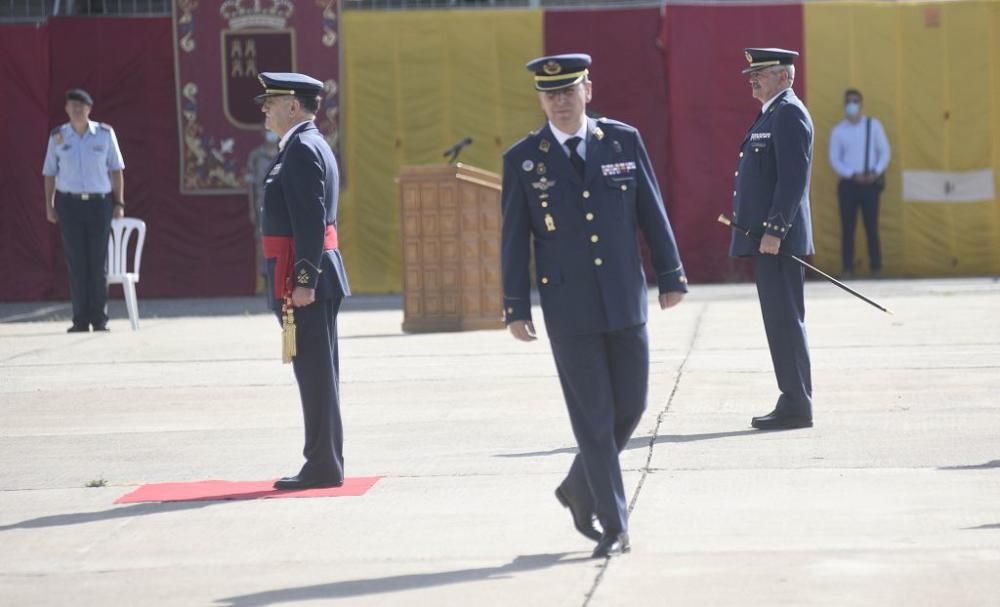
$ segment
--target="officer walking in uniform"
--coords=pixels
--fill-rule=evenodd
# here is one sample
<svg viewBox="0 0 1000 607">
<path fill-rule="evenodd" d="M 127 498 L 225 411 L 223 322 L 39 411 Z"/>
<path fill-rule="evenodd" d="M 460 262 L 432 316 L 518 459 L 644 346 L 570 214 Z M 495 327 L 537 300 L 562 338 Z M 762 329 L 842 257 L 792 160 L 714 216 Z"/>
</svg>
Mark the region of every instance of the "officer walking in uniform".
<svg viewBox="0 0 1000 607">
<path fill-rule="evenodd" d="M 803 266 L 778 254 L 809 255 L 814 253 L 808 195 L 813 151 L 813 124 L 810 114 L 791 88 L 795 72 L 793 62 L 798 52 L 773 48 L 749 48 L 744 50 L 749 67 L 742 72 L 748 74 L 753 96 L 763 104 L 762 111 L 748 131 L 741 146 L 734 190 L 734 212 L 736 223 L 750 228 L 759 240 L 734 231 L 730 249 L 730 256 L 752 256 L 755 280 L 774 369 L 781 394 L 773 411 L 752 420 L 752 427 L 764 430 L 812 427 L 812 391 L 810 362 L 805 325 Z"/>
<path fill-rule="evenodd" d="M 300 73 L 265 73 L 258 75 L 265 92 L 256 97 L 265 115 L 265 127 L 279 137 L 278 153 L 264 180 L 264 196 L 261 224 L 270 305 L 280 319 L 284 305 L 294 308 L 296 353 L 292 362 L 300 393 L 305 427 L 304 464 L 298 474 L 280 479 L 273 485 L 278 489 L 301 489 L 342 485 L 344 480 L 343 437 L 339 398 L 339 365 L 336 322 L 341 301 L 351 293 L 338 245 L 336 222 L 339 193 L 339 176 L 337 163 L 328 144 L 313 122 L 320 103 L 323 82 Z"/>
<path fill-rule="evenodd" d="M 584 108 L 591 99 L 590 56 L 582 53 L 538 58 L 528 63 L 548 123 L 511 147 L 504 155 L 502 193 L 502 268 L 506 324 L 515 338 L 524 342 L 537 339 L 531 316 L 529 262 L 532 246 L 545 323 L 579 452 L 555 496 L 571 512 L 576 529 L 597 543 L 592 556 L 605 557 L 629 550 L 627 504 L 618 457 L 640 420 L 646 404 L 648 380 L 647 289 L 636 231 L 640 227 L 650 250 L 660 292 L 659 303 L 663 309 L 679 304 L 687 288 L 681 261 L 646 150 L 637 129 L 617 121 L 587 119 Z M 592 520 L 595 514 L 604 532 L 598 532 Z"/>
<path fill-rule="evenodd" d="M 108 331 L 106 262 L 111 219 L 124 216 L 123 175 L 123 159 L 113 128 L 109 125 L 89 120 L 93 98 L 83 89 L 67 90 L 65 109 L 70 121 L 54 129 L 50 134 L 42 172 L 44 177 L 45 207 L 48 221 L 59 225 L 68 268 L 73 311 L 72 325 L 69 332 Z"/>
</svg>

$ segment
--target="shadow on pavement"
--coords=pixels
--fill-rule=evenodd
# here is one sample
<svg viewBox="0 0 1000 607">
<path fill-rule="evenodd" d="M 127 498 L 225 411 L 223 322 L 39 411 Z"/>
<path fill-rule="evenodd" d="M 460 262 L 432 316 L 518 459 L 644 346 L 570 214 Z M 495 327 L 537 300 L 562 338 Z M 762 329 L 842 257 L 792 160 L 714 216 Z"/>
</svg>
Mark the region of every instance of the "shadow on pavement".
<svg viewBox="0 0 1000 607">
<path fill-rule="evenodd" d="M 502 578 L 521 572 L 542 569 L 557 565 L 592 561 L 597 565 L 605 562 L 587 557 L 576 557 L 562 560 L 568 553 L 556 553 L 519 556 L 502 566 L 457 570 L 431 573 L 391 576 L 278 589 L 262 592 L 219 599 L 215 603 L 231 607 L 255 607 L 297 601 L 346 598 L 366 595 L 405 591 L 437 586 Z"/>
<path fill-rule="evenodd" d="M 1000 523 L 996 523 L 992 524 L 986 524 L 973 527 L 968 527 L 962 529 L 966 530 L 979 530 L 996 529 L 1000 529 Z"/>
<path fill-rule="evenodd" d="M 68 526 L 108 520 L 195 509 L 224 502 L 175 502 L 171 503 L 144 503 L 101 511 L 61 514 L 40 517 L 6 525 L 0 525 L 0 532 L 15 529 L 27 529 Z"/>
<path fill-rule="evenodd" d="M 663 435 L 657 436 L 653 444 L 674 443 L 684 443 L 755 434 L 760 434 L 760 430 L 750 429 L 743 430 L 711 433 L 706 433 L 683 435 Z M 564 447 L 550 450 L 518 453 L 510 453 L 498 454 L 493 457 L 517 458 L 522 457 L 533 457 L 562 454 L 574 454 L 578 452 L 577 447 Z M 649 446 L 652 437 L 646 436 L 644 437 L 633 437 L 628 443 L 624 450 L 641 449 Z"/>
<path fill-rule="evenodd" d="M 994 469 L 1000 469 L 1000 460 L 993 460 L 982 464 L 970 465 L 949 466 L 939 467 L 938 470 L 971 470 Z"/>
<path fill-rule="evenodd" d="M 262 296 L 175 299 L 161 298 L 144 299 L 139 292 L 139 318 L 143 319 L 259 315 L 272 314 Z M 60 321 L 69 321 L 73 315 L 70 302 L 42 302 L 0 303 L 0 323 Z M 368 295 L 352 296 L 345 299 L 340 312 L 400 310 L 400 322 L 402 322 L 402 295 Z M 109 299 L 108 306 L 109 317 L 112 321 L 129 319 L 123 299 Z"/>
</svg>

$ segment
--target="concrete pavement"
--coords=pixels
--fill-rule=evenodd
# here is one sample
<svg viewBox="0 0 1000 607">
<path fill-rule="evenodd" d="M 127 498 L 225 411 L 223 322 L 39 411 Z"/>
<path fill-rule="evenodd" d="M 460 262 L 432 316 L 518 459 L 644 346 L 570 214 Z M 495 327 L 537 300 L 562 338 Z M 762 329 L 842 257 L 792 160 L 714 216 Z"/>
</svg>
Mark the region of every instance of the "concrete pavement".
<svg viewBox="0 0 1000 607">
<path fill-rule="evenodd" d="M 749 417 L 769 411 L 777 393 L 752 285 L 695 286 L 679 308 L 651 312 L 652 374 L 649 409 L 622 457 L 632 508 L 632 553 L 609 561 L 587 559 L 593 545 L 573 531 L 568 515 L 551 496 L 575 452 L 547 341 L 522 345 L 500 331 L 404 336 L 398 297 L 354 299 L 339 317 L 347 474 L 384 477 L 364 497 L 115 505 L 113 500 L 144 483 L 214 479 L 257 480 L 293 473 L 300 466 L 301 420 L 291 368 L 280 364 L 279 329 L 255 300 L 143 301 L 141 331 L 129 332 L 122 301 L 113 301 L 110 334 L 66 334 L 65 304 L 0 305 L 0 604 L 5 605 L 515 605 L 527 606 L 770 605 L 986 606 L 1000 602 L 1000 285 L 992 279 L 853 282 L 897 313 L 889 317 L 822 282 L 807 285 L 807 318 L 813 361 L 816 427 L 792 432 L 760 433 L 749 429 Z"/>
</svg>

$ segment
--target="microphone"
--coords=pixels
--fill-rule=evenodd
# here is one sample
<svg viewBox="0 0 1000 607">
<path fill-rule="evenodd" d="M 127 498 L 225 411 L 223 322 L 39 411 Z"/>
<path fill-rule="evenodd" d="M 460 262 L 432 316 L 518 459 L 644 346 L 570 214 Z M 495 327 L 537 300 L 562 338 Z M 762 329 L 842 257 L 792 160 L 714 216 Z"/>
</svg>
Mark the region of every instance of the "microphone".
<svg viewBox="0 0 1000 607">
<path fill-rule="evenodd" d="M 448 163 L 453 163 L 456 161 L 459 154 L 463 148 L 473 143 L 472 139 L 466 136 L 443 153 L 443 156 L 449 157 Z"/>
</svg>

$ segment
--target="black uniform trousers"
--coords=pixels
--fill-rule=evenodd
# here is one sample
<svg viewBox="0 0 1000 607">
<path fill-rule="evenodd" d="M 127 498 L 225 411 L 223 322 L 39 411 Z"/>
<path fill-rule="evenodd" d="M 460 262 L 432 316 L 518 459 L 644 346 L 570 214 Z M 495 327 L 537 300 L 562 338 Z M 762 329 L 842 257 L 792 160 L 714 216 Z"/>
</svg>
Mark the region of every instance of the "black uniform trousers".
<svg viewBox="0 0 1000 607">
<path fill-rule="evenodd" d="M 776 407 L 780 413 L 812 419 L 812 398 L 811 369 L 805 325 L 804 288 L 804 268 L 792 260 L 778 255 L 757 254 L 753 258 L 754 276 L 774 370 L 781 396 Z"/>
<path fill-rule="evenodd" d="M 106 325 L 108 319 L 106 307 L 108 294 L 106 268 L 108 245 L 113 206 L 110 195 L 85 200 L 57 191 L 55 201 L 60 231 L 69 274 L 74 326 L 85 327 L 92 325 L 99 327 Z"/>
<path fill-rule="evenodd" d="M 850 272 L 854 271 L 855 243 L 855 230 L 858 209 L 860 208 L 867 241 L 871 271 L 876 272 L 881 271 L 882 263 L 878 226 L 880 187 L 869 184 L 859 184 L 847 179 L 841 179 L 838 185 L 838 196 L 842 230 L 842 262 L 844 271 Z"/>
<path fill-rule="evenodd" d="M 320 299 L 307 306 L 295 308 L 294 313 L 296 324 L 297 352 L 293 360 L 293 367 L 299 388 L 304 420 L 305 440 L 303 452 L 306 462 L 298 475 L 304 479 L 318 479 L 335 482 L 344 480 L 343 435 L 339 394 L 339 359 L 337 339 L 337 315 L 343 298 L 338 297 L 330 299 Z"/>
<path fill-rule="evenodd" d="M 628 530 L 628 507 L 618 455 L 627 444 L 645 409 L 648 389 L 649 354 L 647 328 L 643 324 L 612 332 L 573 336 L 549 336 L 572 427 L 579 451 L 562 486 L 563 490 L 582 503 L 591 503 L 606 534 Z"/>
</svg>

